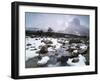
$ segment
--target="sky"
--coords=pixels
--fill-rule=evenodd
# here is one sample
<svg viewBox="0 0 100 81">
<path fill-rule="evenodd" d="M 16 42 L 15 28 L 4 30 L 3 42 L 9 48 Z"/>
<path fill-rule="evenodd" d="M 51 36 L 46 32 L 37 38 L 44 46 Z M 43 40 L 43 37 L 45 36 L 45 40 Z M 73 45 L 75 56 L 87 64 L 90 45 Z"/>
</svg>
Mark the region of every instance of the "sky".
<svg viewBox="0 0 100 81">
<path fill-rule="evenodd" d="M 63 31 L 69 33 L 73 33 L 74 35 L 73 31 L 74 31 L 73 29 L 77 30 L 75 31 L 78 32 L 81 30 L 85 30 L 80 32 L 85 32 L 87 28 L 88 31 L 89 29 L 89 15 L 82 15 L 68 14 L 61 14 L 55 13 L 57 14 L 53 13 L 39 13 L 29 12 L 25 12 L 25 23 L 26 29 L 33 28 L 38 28 L 43 30 L 47 30 L 50 26 L 55 32 L 59 32 Z"/>
</svg>

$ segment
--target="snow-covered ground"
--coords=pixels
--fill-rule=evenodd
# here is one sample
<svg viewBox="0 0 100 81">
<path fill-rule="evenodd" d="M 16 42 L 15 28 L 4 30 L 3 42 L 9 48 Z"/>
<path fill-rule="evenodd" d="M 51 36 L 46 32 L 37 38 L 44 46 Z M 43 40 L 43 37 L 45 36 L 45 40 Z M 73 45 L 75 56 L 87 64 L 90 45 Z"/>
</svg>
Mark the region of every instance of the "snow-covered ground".
<svg viewBox="0 0 100 81">
<path fill-rule="evenodd" d="M 35 66 L 46 64 L 48 64 L 45 66 L 49 67 L 56 66 L 60 66 L 61 62 L 60 62 L 62 58 L 62 56 L 66 57 L 67 56 L 71 56 L 72 53 L 73 54 L 78 53 L 78 50 L 76 48 L 77 44 L 76 43 L 70 44 L 69 44 L 69 40 L 66 38 L 61 38 L 45 37 L 33 37 L 27 36 L 26 39 L 26 56 L 25 54 L 26 60 L 25 60 L 27 64 L 30 59 L 34 59 L 36 56 L 37 58 L 40 57 L 42 58 L 36 61 L 36 63 L 37 65 Z M 65 64 L 66 66 L 66 63 L 71 66 L 80 66 L 84 65 L 82 66 L 86 65 L 85 62 L 86 62 L 86 58 L 81 54 L 79 54 L 77 58 L 78 58 L 79 61 L 74 63 L 72 60 L 75 58 L 68 58 L 70 59 L 66 60 Z M 84 51 L 87 50 L 87 45 L 83 44 L 79 44 L 80 46 L 80 50 Z M 41 52 L 39 52 L 42 48 L 43 46 L 45 51 L 46 50 L 48 51 L 44 54 L 41 54 Z M 74 49 L 71 54 L 70 52 L 68 51 L 69 45 L 72 50 L 73 49 Z M 56 61 L 59 59 L 60 57 L 60 61 Z"/>
<path fill-rule="evenodd" d="M 26 53 L 26 60 L 27 60 L 34 57 L 40 55 L 36 53 L 36 52 L 40 50 L 39 47 L 40 46 L 42 46 L 47 45 L 43 42 L 40 41 L 44 40 L 50 40 L 54 43 L 50 45 L 55 46 L 55 49 L 59 49 L 61 45 L 61 44 L 57 42 L 57 39 L 51 38 L 50 37 L 48 38 L 42 37 L 44 38 L 38 37 L 40 38 L 32 38 L 28 37 L 27 39 L 26 37 L 26 50 L 27 48 Z M 54 51 L 51 46 L 50 48 L 49 46 L 48 51 Z M 28 46 L 27 47 L 28 44 L 32 44 Z M 34 50 L 35 49 L 37 50 Z"/>
</svg>

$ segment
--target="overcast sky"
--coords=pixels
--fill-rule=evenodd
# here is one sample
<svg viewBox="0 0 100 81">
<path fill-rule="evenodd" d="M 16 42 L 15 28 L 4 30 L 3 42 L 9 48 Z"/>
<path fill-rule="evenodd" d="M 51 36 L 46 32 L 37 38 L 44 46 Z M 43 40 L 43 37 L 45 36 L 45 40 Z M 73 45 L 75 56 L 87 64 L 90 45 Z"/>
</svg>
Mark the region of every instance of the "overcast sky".
<svg viewBox="0 0 100 81">
<path fill-rule="evenodd" d="M 46 30 L 47 29 L 50 27 L 55 31 L 60 31 L 64 30 L 68 28 L 71 21 L 71 24 L 78 24 L 75 26 L 80 25 L 82 27 L 87 27 L 85 28 L 89 29 L 89 16 L 87 15 L 76 15 L 72 14 L 74 15 L 70 14 L 56 14 L 44 13 L 40 13 L 26 12 L 25 15 L 25 24 L 26 28 L 37 28 Z M 71 29 L 71 26 L 70 27 Z"/>
</svg>

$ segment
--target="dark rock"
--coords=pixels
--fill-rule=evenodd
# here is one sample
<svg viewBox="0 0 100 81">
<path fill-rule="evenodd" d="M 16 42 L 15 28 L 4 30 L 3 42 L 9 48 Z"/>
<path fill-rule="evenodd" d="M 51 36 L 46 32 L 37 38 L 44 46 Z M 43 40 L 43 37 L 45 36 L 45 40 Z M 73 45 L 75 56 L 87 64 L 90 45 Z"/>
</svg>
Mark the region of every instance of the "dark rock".
<svg viewBox="0 0 100 81">
<path fill-rule="evenodd" d="M 31 48 L 35 48 L 35 46 L 31 46 Z"/>
<path fill-rule="evenodd" d="M 42 46 L 42 48 L 41 48 L 39 53 L 43 53 L 41 54 L 46 53 L 48 52 L 48 50 L 47 46 Z"/>
<path fill-rule="evenodd" d="M 34 40 L 39 40 L 37 38 Z"/>
<path fill-rule="evenodd" d="M 61 60 L 60 58 L 61 63 L 63 63 L 67 61 L 69 57 L 65 56 L 61 56 Z"/>
<path fill-rule="evenodd" d="M 61 62 L 61 66 L 65 66 L 68 65 L 67 62 L 69 57 L 67 56 L 62 56 L 56 60 L 59 62 Z"/>
<path fill-rule="evenodd" d="M 80 54 L 72 54 L 68 57 L 71 58 L 79 57 L 77 56 Z"/>
<path fill-rule="evenodd" d="M 79 59 L 77 58 L 75 58 L 71 61 L 74 63 L 79 62 Z"/>
<path fill-rule="evenodd" d="M 46 44 L 50 44 L 54 43 L 50 40 L 41 40 L 41 42 L 44 42 Z"/>
<path fill-rule="evenodd" d="M 86 61 L 85 64 L 88 65 L 89 65 L 89 61 Z"/>
<path fill-rule="evenodd" d="M 41 43 L 45 41 L 44 39 L 40 41 L 42 42 Z"/>
<path fill-rule="evenodd" d="M 70 49 L 68 49 L 65 51 L 73 52 L 74 49 L 69 48 Z"/>
<path fill-rule="evenodd" d="M 33 49 L 31 49 L 31 51 L 38 50 L 35 48 Z"/>
<path fill-rule="evenodd" d="M 38 67 L 46 67 L 47 66 L 47 62 L 46 64 L 39 65 L 37 64 Z"/>
<path fill-rule="evenodd" d="M 56 53 L 54 54 L 57 56 L 60 54 Z"/>
<path fill-rule="evenodd" d="M 31 46 L 33 44 L 28 43 L 27 46 Z"/>
<path fill-rule="evenodd" d="M 52 46 L 48 44 L 47 47 L 52 47 Z"/>
<path fill-rule="evenodd" d="M 41 55 L 37 56 L 38 60 L 41 60 L 43 58 L 40 56 Z"/>
<path fill-rule="evenodd" d="M 82 43 L 82 41 L 77 39 L 73 39 L 69 41 L 70 45 L 72 43 Z"/>
</svg>

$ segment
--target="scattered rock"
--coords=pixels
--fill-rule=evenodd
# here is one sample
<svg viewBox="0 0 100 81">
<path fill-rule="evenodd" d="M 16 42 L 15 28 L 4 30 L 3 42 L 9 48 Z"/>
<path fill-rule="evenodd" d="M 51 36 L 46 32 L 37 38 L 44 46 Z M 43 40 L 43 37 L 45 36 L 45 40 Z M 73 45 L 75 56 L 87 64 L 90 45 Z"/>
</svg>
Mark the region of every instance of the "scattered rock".
<svg viewBox="0 0 100 81">
<path fill-rule="evenodd" d="M 34 36 L 34 34 L 31 38 L 30 37 L 28 41 L 27 39 L 28 43 L 27 41 L 28 44 L 26 44 L 26 51 L 29 51 L 29 54 L 27 52 L 27 56 L 28 55 L 30 55 L 30 58 L 33 53 L 33 56 L 34 54 L 38 54 L 39 55 L 34 57 L 36 58 L 32 58 L 33 60 L 36 59 L 35 62 L 35 66 L 32 66 L 33 67 L 51 67 L 56 66 L 56 63 L 58 63 L 57 67 L 58 66 L 67 66 L 67 61 L 68 59 L 72 59 L 71 61 L 72 65 L 73 63 L 77 63 L 81 60 L 77 58 L 80 52 L 81 55 L 85 55 L 89 54 L 88 51 L 89 51 L 88 47 L 89 47 L 88 43 L 87 45 L 85 41 L 85 44 L 83 39 L 83 41 L 79 41 L 81 40 L 74 38 L 76 39 L 72 38 L 71 39 L 63 38 L 56 38 L 46 37 L 48 38 L 44 37 L 44 39 L 42 36 L 42 38 L 38 36 Z M 87 61 L 87 65 L 89 65 L 89 61 Z M 31 64 L 32 65 L 32 61 L 30 62 Z M 32 54 L 30 54 L 31 51 L 32 53 Z M 28 38 L 27 36 L 26 38 Z M 31 67 L 30 65 L 29 67 Z"/>
<path fill-rule="evenodd" d="M 72 43 L 82 43 L 82 41 L 77 39 L 73 39 L 69 41 L 70 45 Z"/>
</svg>

